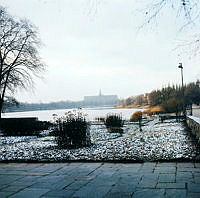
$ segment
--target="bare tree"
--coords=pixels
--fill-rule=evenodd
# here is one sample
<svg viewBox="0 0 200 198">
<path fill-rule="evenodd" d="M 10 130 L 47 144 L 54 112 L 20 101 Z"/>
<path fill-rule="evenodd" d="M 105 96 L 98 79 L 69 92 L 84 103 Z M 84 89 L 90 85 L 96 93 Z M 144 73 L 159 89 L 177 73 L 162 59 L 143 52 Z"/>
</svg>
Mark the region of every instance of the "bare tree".
<svg viewBox="0 0 200 198">
<path fill-rule="evenodd" d="M 168 12 L 169 10 L 170 9 L 174 11 L 177 17 L 180 17 L 183 23 L 180 23 L 181 27 L 181 29 L 191 25 L 199 24 L 200 14 L 200 4 L 199 0 L 152 0 L 146 4 L 145 8 L 142 9 L 142 11 L 145 17 L 145 20 L 143 24 L 142 23 L 142 27 L 148 24 L 149 24 L 158 18 L 162 12 Z"/>
<path fill-rule="evenodd" d="M 36 27 L 26 20 L 20 20 L 16 19 L 7 13 L 6 9 L 4 7 L 0 7 L 0 119 L 4 100 L 6 94 L 10 92 L 15 92 L 17 88 L 26 88 L 33 85 L 33 75 L 37 75 L 41 73 L 45 66 L 42 62 L 38 52 L 38 48 L 40 47 L 41 43 L 39 39 Z"/>
</svg>

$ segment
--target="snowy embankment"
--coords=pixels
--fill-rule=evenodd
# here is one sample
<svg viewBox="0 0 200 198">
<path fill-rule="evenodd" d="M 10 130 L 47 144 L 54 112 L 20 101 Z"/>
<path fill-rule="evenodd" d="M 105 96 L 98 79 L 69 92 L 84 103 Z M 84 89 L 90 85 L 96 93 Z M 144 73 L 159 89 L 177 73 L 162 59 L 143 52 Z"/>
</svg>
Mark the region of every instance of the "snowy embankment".
<svg viewBox="0 0 200 198">
<path fill-rule="evenodd" d="M 138 128 L 134 125 L 125 126 L 123 135 L 108 132 L 104 125 L 92 125 L 90 134 L 93 145 L 90 147 L 68 150 L 70 149 L 59 149 L 54 141 L 54 137 L 40 137 L 42 138 L 31 137 L 27 138 L 23 137 L 0 137 L 0 161 L 9 160 L 25 160 L 48 161 L 77 160 L 90 160 L 94 161 L 105 160 L 141 160 L 145 161 L 162 160 L 185 159 L 195 159 L 199 154 L 198 147 L 195 140 L 191 138 L 185 130 L 183 124 L 172 121 L 163 123 L 157 123 L 154 121 L 147 126 L 143 127 L 143 131 L 139 132 Z"/>
<path fill-rule="evenodd" d="M 199 117 L 191 116 L 186 116 L 189 118 L 193 120 L 199 124 L 200 124 L 200 118 Z"/>
</svg>

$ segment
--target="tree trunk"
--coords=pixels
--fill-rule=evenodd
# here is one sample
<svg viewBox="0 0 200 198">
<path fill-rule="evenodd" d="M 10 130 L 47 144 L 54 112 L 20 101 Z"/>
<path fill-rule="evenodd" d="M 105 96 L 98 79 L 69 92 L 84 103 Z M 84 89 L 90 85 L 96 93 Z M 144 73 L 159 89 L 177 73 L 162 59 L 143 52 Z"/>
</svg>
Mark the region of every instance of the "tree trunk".
<svg viewBox="0 0 200 198">
<path fill-rule="evenodd" d="M 1 130 L 1 123 L 2 115 L 3 103 L 3 99 L 0 99 L 0 132 Z"/>
</svg>

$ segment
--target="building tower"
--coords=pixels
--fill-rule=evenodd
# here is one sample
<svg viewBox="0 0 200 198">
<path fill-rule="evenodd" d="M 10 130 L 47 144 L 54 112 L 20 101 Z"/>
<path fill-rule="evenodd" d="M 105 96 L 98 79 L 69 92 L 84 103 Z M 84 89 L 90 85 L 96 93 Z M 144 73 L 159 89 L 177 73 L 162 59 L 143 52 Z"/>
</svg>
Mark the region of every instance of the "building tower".
<svg viewBox="0 0 200 198">
<path fill-rule="evenodd" d="M 102 96 L 101 89 L 99 91 L 99 96 Z"/>
</svg>

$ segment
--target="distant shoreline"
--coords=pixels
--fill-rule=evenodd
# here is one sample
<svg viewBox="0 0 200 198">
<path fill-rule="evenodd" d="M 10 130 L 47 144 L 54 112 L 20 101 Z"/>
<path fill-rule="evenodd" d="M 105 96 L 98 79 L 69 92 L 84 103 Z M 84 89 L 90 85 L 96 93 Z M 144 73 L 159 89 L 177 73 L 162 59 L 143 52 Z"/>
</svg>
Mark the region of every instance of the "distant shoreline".
<svg viewBox="0 0 200 198">
<path fill-rule="evenodd" d="M 120 109 L 147 109 L 151 106 L 147 105 L 131 105 L 125 106 L 121 105 L 117 105 L 113 108 Z"/>
</svg>

